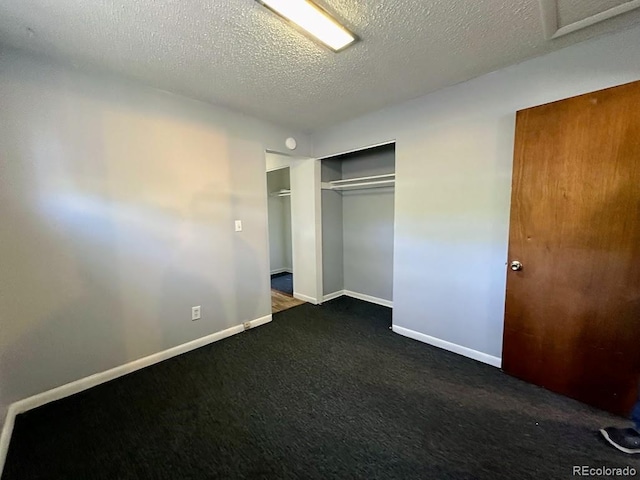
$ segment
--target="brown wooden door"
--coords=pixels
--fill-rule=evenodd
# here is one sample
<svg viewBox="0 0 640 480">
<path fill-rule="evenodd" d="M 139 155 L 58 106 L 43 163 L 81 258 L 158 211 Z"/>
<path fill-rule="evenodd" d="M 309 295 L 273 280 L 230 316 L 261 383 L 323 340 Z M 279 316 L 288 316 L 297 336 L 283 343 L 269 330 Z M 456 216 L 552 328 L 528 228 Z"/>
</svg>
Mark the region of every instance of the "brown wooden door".
<svg viewBox="0 0 640 480">
<path fill-rule="evenodd" d="M 502 369 L 509 374 L 611 412 L 627 415 L 637 397 L 640 362 L 640 82 L 620 86 L 517 112 L 509 250 L 509 262 L 517 260 L 523 265 L 519 272 L 508 268 Z"/>
</svg>

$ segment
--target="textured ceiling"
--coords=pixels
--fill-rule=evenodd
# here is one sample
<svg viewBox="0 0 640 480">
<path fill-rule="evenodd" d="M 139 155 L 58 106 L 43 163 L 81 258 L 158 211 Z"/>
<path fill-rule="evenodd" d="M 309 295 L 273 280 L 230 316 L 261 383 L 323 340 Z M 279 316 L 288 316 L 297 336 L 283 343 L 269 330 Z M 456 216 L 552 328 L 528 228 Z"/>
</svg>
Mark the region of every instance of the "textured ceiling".
<svg viewBox="0 0 640 480">
<path fill-rule="evenodd" d="M 278 124 L 310 131 L 437 90 L 438 89 L 600 34 L 640 23 L 640 11 L 631 12 L 554 40 L 545 40 L 538 0 L 397 0 L 393 1 L 325 0 L 320 2 L 363 40 L 339 54 L 326 50 L 291 28 L 253 0 L 1 0 L 0 5 L 0 44 L 24 49 L 87 69 L 117 73 L 155 87 L 229 107 Z M 559 20 L 569 22 L 589 14 L 600 5 L 625 3 L 617 0 L 560 0 Z"/>
</svg>

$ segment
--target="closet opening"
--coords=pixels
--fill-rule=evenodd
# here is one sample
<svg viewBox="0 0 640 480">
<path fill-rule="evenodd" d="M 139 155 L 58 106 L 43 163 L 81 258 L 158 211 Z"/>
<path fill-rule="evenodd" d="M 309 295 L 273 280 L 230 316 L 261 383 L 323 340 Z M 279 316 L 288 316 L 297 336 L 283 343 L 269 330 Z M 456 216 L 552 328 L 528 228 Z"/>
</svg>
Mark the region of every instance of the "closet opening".
<svg viewBox="0 0 640 480">
<path fill-rule="evenodd" d="M 267 172 L 268 202 L 268 222 L 270 257 L 271 294 L 272 306 L 272 313 L 276 313 L 298 305 L 304 302 L 293 297 L 294 289 L 292 243 L 291 188 L 290 168 L 286 167 Z"/>
<path fill-rule="evenodd" d="M 342 296 L 348 296 L 393 308 L 393 280 L 395 153 L 395 142 L 347 153 L 321 159 L 322 213 L 322 247 L 323 302 Z"/>
</svg>

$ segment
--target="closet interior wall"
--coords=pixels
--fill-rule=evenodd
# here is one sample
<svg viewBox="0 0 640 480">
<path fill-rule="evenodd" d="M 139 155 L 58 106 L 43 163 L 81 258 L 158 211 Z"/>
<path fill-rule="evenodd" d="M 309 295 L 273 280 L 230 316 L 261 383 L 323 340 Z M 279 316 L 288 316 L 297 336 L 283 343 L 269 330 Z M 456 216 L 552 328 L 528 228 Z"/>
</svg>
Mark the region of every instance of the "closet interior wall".
<svg viewBox="0 0 640 480">
<path fill-rule="evenodd" d="M 289 167 L 267 172 L 267 186 L 269 194 L 268 203 L 268 219 L 271 274 L 286 272 L 292 273 L 292 246 L 291 223 L 291 208 L 290 197 L 279 192 L 290 191 L 290 172 Z"/>
<path fill-rule="evenodd" d="M 323 288 L 325 296 L 345 291 L 371 297 L 389 302 L 393 301 L 394 194 L 393 183 L 351 189 L 336 190 L 322 189 L 323 269 Z M 321 172 L 323 185 L 332 181 L 390 174 L 395 173 L 395 146 L 391 144 L 323 160 Z M 374 183 L 380 179 L 371 179 Z"/>
</svg>

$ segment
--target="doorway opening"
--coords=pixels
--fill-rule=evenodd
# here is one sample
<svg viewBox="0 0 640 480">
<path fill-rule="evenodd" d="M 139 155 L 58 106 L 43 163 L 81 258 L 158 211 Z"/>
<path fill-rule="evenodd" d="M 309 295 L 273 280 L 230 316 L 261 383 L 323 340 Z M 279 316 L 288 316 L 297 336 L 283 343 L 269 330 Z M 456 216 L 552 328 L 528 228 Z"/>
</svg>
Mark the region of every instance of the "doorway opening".
<svg viewBox="0 0 640 480">
<path fill-rule="evenodd" d="M 393 304 L 393 272 L 395 187 L 395 141 L 321 159 L 323 276 L 323 299 L 327 301 L 342 296 L 346 296 L 392 308 Z"/>
<path fill-rule="evenodd" d="M 267 172 L 268 210 L 268 219 L 271 287 L 272 313 L 276 313 L 304 303 L 304 301 L 294 298 L 293 258 L 292 249 L 291 183 L 289 166 Z"/>
</svg>

